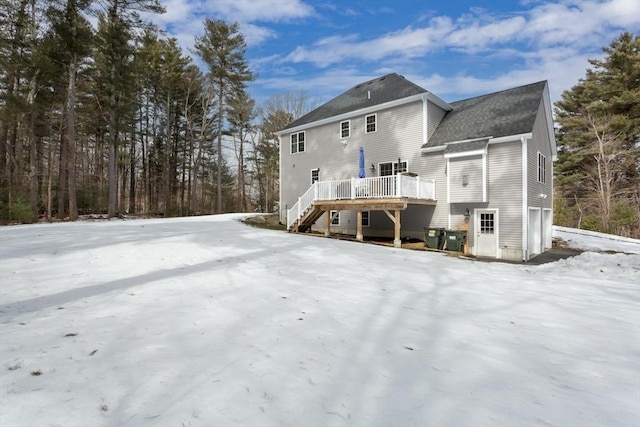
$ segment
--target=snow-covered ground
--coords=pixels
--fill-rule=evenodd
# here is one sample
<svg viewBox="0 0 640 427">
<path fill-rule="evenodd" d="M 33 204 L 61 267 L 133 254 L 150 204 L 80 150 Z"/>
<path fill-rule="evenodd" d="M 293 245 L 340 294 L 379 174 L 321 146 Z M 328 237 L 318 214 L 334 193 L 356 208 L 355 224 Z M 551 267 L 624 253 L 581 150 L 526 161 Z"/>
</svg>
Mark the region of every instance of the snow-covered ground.
<svg viewBox="0 0 640 427">
<path fill-rule="evenodd" d="M 572 258 L 539 266 L 475 262 L 431 252 L 415 251 L 252 228 L 239 222 L 240 214 L 192 218 L 104 221 L 5 227 L 0 232 L 0 426 L 498 426 L 640 426 L 640 241 L 577 235 L 575 230 L 556 230 L 559 237 L 591 251 Z M 602 252 L 617 249 L 630 254 Z"/>
</svg>

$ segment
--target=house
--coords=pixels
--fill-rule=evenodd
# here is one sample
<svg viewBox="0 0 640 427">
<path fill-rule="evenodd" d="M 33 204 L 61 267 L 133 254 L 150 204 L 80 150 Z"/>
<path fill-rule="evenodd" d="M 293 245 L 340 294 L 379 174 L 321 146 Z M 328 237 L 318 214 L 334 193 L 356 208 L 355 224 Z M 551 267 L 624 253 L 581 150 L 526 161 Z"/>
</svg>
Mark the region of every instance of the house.
<svg viewBox="0 0 640 427">
<path fill-rule="evenodd" d="M 553 191 L 553 162 L 557 156 L 548 83 L 543 81 L 450 103 L 395 73 L 359 84 L 288 125 L 278 133 L 280 140 L 280 194 L 281 220 L 292 231 L 314 230 L 355 235 L 360 240 L 365 236 L 392 236 L 397 247 L 405 237 L 425 239 L 425 228 L 437 228 L 467 230 L 465 251 L 473 255 L 512 260 L 527 260 L 551 247 Z"/>
</svg>

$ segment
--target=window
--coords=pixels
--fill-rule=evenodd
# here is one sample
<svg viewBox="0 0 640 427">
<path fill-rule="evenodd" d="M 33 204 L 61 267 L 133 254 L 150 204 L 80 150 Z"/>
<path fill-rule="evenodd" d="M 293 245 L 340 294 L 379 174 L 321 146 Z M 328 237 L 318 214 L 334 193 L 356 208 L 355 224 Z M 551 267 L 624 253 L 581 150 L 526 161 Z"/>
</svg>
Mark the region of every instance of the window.
<svg viewBox="0 0 640 427">
<path fill-rule="evenodd" d="M 312 186 L 315 182 L 319 181 L 319 169 L 312 169 L 311 172 L 311 182 Z"/>
<path fill-rule="evenodd" d="M 393 175 L 393 164 L 390 162 L 386 163 L 383 163 L 379 164 L 379 175 L 382 176 L 386 176 Z"/>
<path fill-rule="evenodd" d="M 385 176 L 394 175 L 408 171 L 408 163 L 405 161 L 400 161 L 395 163 L 392 162 L 382 163 L 379 164 L 379 176 Z"/>
<path fill-rule="evenodd" d="M 350 135 L 350 121 L 348 120 L 340 123 L 340 130 L 341 138 L 348 138 Z"/>
<path fill-rule="evenodd" d="M 480 213 L 480 234 L 494 234 L 495 232 L 494 217 L 494 213 Z"/>
<path fill-rule="evenodd" d="M 330 212 L 331 220 L 331 225 L 340 225 L 340 214 L 339 212 L 335 210 L 331 210 Z"/>
<path fill-rule="evenodd" d="M 365 116 L 365 133 L 371 133 L 376 132 L 377 115 L 376 114 L 372 114 L 372 115 Z"/>
<path fill-rule="evenodd" d="M 291 134 L 291 154 L 305 151 L 305 131 Z"/>
<path fill-rule="evenodd" d="M 538 174 L 537 181 L 541 183 L 546 183 L 546 159 L 544 155 L 542 153 L 538 152 Z"/>
<path fill-rule="evenodd" d="M 369 227 L 370 225 L 370 211 L 362 211 L 362 226 L 365 227 Z"/>
</svg>

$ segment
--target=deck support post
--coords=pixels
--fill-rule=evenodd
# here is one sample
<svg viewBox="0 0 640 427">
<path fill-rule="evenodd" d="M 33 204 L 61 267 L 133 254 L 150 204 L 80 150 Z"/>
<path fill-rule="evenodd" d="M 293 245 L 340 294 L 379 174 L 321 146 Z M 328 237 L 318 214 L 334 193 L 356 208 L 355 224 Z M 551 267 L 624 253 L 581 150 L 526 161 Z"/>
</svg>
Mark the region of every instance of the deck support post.
<svg viewBox="0 0 640 427">
<path fill-rule="evenodd" d="M 363 241 L 362 224 L 362 211 L 358 209 L 357 214 L 357 221 L 356 240 L 359 241 Z"/>
<path fill-rule="evenodd" d="M 394 247 L 399 248 L 401 248 L 400 225 L 400 210 L 396 209 L 395 211 L 394 228 Z"/>
<path fill-rule="evenodd" d="M 332 219 L 330 210 L 327 210 L 326 213 L 326 226 L 324 234 L 325 237 L 329 237 L 330 235 L 330 227 Z"/>
<path fill-rule="evenodd" d="M 400 214 L 401 210 L 395 208 L 393 216 L 388 210 L 384 210 L 385 214 L 389 217 L 394 224 L 394 247 L 401 248 L 400 225 Z"/>
</svg>

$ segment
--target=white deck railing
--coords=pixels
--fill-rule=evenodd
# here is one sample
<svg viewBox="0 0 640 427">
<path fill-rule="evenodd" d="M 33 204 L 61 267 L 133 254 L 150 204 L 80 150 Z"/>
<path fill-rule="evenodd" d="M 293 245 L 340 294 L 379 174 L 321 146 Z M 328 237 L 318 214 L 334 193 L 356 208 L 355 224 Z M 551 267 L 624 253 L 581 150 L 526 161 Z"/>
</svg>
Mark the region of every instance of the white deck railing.
<svg viewBox="0 0 640 427">
<path fill-rule="evenodd" d="M 323 181 L 317 181 L 304 193 L 287 213 L 287 228 L 289 228 L 310 209 L 315 201 L 326 200 L 395 198 L 405 197 L 410 198 L 435 200 L 435 181 L 404 175 L 394 175 L 390 176 L 365 178 L 354 178 L 345 180 Z"/>
</svg>

